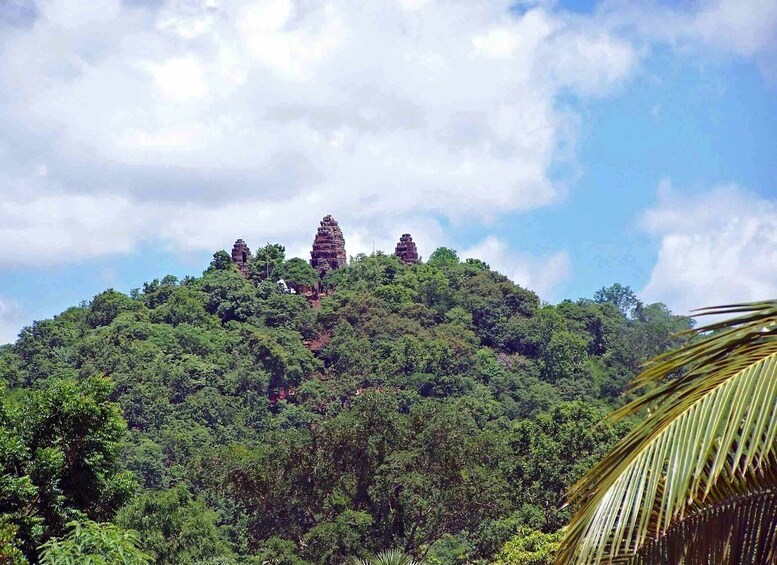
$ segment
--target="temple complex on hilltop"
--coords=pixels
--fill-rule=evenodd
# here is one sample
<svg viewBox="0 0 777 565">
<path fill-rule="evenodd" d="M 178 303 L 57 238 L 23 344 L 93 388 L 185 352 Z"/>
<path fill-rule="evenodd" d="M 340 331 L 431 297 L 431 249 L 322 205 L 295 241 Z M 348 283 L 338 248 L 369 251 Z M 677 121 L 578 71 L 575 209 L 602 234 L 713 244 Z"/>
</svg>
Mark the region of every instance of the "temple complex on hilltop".
<svg viewBox="0 0 777 565">
<path fill-rule="evenodd" d="M 312 245 L 310 264 L 317 272 L 321 276 L 325 275 L 328 271 L 338 269 L 348 264 L 345 248 L 345 239 L 337 221 L 330 215 L 326 215 L 320 223 Z M 416 245 L 410 234 L 402 234 L 393 254 L 398 257 L 402 263 L 409 265 L 417 263 L 419 259 Z M 233 261 L 243 275 L 247 276 L 249 272 L 248 263 L 251 256 L 250 250 L 243 239 L 238 239 L 233 246 L 231 256 Z"/>
</svg>

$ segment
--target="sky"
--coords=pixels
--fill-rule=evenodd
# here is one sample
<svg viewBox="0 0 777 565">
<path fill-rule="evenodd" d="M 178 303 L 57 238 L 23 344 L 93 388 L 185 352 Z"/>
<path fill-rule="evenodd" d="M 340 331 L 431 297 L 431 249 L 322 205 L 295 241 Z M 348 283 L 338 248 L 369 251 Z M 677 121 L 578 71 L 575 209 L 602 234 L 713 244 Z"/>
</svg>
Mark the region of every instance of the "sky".
<svg viewBox="0 0 777 565">
<path fill-rule="evenodd" d="M 434 0 L 100 0 L 0 0 L 0 343 L 13 341 L 22 327 L 90 299 L 108 287 L 127 292 L 155 278 L 201 274 L 214 252 L 243 237 L 252 249 L 272 241 L 285 244 L 288 256 L 307 257 L 320 218 L 333 213 L 344 231 L 348 253 L 391 251 L 402 233 L 411 232 L 423 257 L 442 245 L 483 260 L 549 302 L 586 297 L 615 282 L 630 286 L 644 302 L 663 302 L 680 314 L 708 305 L 777 298 L 777 3 L 772 0 L 721 0 L 705 2 Z"/>
</svg>

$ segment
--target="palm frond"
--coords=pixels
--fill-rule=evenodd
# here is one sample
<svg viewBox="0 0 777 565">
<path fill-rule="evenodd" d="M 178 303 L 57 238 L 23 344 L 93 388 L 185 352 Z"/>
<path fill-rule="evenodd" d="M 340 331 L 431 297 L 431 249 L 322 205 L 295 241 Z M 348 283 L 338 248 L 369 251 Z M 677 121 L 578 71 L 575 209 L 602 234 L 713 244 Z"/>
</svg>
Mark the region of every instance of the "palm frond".
<svg viewBox="0 0 777 565">
<path fill-rule="evenodd" d="M 421 565 L 421 562 L 417 561 L 411 556 L 397 549 L 385 550 L 373 556 L 366 559 L 356 558 L 351 558 L 346 565 Z"/>
<path fill-rule="evenodd" d="M 703 502 L 694 502 L 684 518 L 673 523 L 663 535 L 650 538 L 629 561 L 632 565 L 647 565 L 653 563 L 682 563 L 686 565 L 730 565 L 770 563 L 777 562 L 777 466 L 772 458 L 763 469 L 750 471 L 745 477 L 732 481 L 721 479 Z"/>
<path fill-rule="evenodd" d="M 595 563 L 633 557 L 644 547 L 668 535 L 672 527 L 692 514 L 698 503 L 711 502 L 714 491 L 721 479 L 735 485 L 764 467 L 774 455 L 777 419 L 772 417 L 777 406 L 777 301 L 706 308 L 701 315 L 738 314 L 734 319 L 713 323 L 686 333 L 695 339 L 682 348 L 657 357 L 631 385 L 637 388 L 653 383 L 656 388 L 612 414 L 614 420 L 648 409 L 650 415 L 570 490 L 570 502 L 581 505 L 565 533 L 557 559 L 559 563 Z"/>
</svg>

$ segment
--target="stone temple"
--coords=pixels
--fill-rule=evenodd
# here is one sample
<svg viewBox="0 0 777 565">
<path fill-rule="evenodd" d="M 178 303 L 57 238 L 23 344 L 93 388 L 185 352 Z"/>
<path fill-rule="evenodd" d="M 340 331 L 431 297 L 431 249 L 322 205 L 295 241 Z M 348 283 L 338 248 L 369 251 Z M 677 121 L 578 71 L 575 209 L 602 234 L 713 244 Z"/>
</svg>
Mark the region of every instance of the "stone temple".
<svg viewBox="0 0 777 565">
<path fill-rule="evenodd" d="M 406 233 L 402 235 L 396 246 L 394 254 L 405 264 L 409 265 L 418 263 L 419 258 L 415 242 L 413 240 L 411 235 Z"/>
<path fill-rule="evenodd" d="M 233 246 L 231 255 L 233 263 L 235 263 L 240 271 L 244 276 L 248 276 L 248 261 L 251 256 L 250 250 L 243 239 L 238 239 Z"/>
<path fill-rule="evenodd" d="M 313 242 L 310 264 L 319 275 L 323 276 L 329 271 L 344 267 L 347 263 L 347 258 L 343 233 L 336 220 L 330 215 L 326 215 L 321 221 Z M 408 233 L 402 235 L 396 246 L 394 254 L 406 265 L 418 264 L 419 259 L 416 244 Z M 244 276 L 248 277 L 249 273 L 248 264 L 252 253 L 243 239 L 238 239 L 233 246 L 231 256 L 233 262 Z"/>
<path fill-rule="evenodd" d="M 311 254 L 311 266 L 322 276 L 328 271 L 340 268 L 347 264 L 347 258 L 345 250 L 345 241 L 341 230 L 337 221 L 330 215 L 326 215 L 321 221 L 313 243 Z"/>
</svg>

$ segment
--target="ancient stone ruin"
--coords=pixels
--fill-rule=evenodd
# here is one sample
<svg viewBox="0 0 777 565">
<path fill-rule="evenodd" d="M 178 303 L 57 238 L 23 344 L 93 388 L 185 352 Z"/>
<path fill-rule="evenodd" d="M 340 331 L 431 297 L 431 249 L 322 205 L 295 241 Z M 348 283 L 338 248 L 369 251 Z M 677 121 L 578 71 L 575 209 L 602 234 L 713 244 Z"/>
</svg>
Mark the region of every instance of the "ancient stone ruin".
<svg viewBox="0 0 777 565">
<path fill-rule="evenodd" d="M 405 264 L 409 265 L 418 263 L 419 258 L 415 242 L 413 242 L 411 235 L 406 233 L 402 235 L 396 246 L 394 254 Z"/>
<path fill-rule="evenodd" d="M 248 276 L 249 271 L 248 268 L 248 261 L 251 256 L 250 250 L 243 239 L 238 239 L 233 246 L 231 255 L 233 263 L 235 263 L 240 271 L 244 276 Z"/>
<path fill-rule="evenodd" d="M 331 215 L 326 215 L 321 222 L 314 240 L 311 255 L 311 266 L 322 276 L 328 271 L 340 268 L 346 265 L 347 261 L 345 250 L 345 243 L 343 234 L 337 222 Z"/>
<path fill-rule="evenodd" d="M 345 266 L 347 262 L 344 237 L 342 231 L 337 222 L 331 215 L 326 215 L 320 223 L 313 242 L 310 264 L 320 276 L 324 276 L 328 271 L 338 269 Z M 409 233 L 401 236 L 394 253 L 405 265 L 418 264 L 419 258 L 416 245 Z M 231 256 L 233 261 L 243 275 L 247 277 L 249 273 L 248 263 L 252 253 L 243 239 L 238 239 L 233 246 Z M 305 294 L 318 295 L 319 289 L 306 289 L 296 291 Z"/>
</svg>

